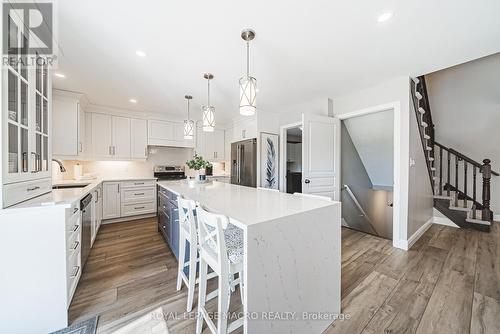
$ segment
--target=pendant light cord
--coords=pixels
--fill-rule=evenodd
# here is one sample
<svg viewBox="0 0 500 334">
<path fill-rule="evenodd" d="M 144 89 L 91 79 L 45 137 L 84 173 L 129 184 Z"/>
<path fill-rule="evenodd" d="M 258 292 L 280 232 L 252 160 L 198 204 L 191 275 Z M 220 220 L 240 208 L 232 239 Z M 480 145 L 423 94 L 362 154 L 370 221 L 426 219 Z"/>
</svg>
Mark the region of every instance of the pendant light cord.
<svg viewBox="0 0 500 334">
<path fill-rule="evenodd" d="M 206 79 L 208 80 L 208 106 L 210 109 L 211 104 L 210 106 L 210 78 Z"/>
<path fill-rule="evenodd" d="M 190 99 L 187 99 L 188 105 L 187 117 L 189 121 L 190 119 Z"/>
<path fill-rule="evenodd" d="M 249 77 L 249 41 L 247 41 L 247 77 Z"/>
</svg>

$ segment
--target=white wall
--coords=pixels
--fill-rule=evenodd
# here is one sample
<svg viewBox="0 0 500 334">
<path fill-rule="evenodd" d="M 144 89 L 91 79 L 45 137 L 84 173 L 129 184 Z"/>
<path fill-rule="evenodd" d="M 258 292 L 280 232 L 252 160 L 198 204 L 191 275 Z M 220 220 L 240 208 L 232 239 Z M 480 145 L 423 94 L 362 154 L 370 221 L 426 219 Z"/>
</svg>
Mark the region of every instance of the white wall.
<svg viewBox="0 0 500 334">
<path fill-rule="evenodd" d="M 479 162 L 486 158 L 491 159 L 494 171 L 500 171 L 500 60 L 500 53 L 460 65 L 426 75 L 426 80 L 433 120 L 435 127 L 435 139 L 442 144 L 453 148 Z M 495 220 L 500 220 L 500 177 L 493 177 L 492 182 L 491 195 L 492 199 L 491 208 L 496 215 Z"/>
<path fill-rule="evenodd" d="M 406 248 L 408 237 L 408 231 L 417 230 L 420 226 L 424 225 L 427 220 L 409 219 L 408 203 L 409 197 L 409 192 L 416 191 L 416 189 L 409 189 L 409 177 L 410 137 L 409 133 L 410 119 L 409 103 L 410 99 L 409 82 L 409 78 L 405 76 L 394 78 L 380 84 L 333 100 L 333 110 L 335 116 L 344 115 L 355 111 L 377 109 L 387 104 L 385 111 L 395 107 L 395 133 L 398 142 L 395 148 L 395 155 L 400 158 L 394 162 L 395 175 L 394 200 L 394 208 L 399 208 L 397 216 L 394 222 L 399 231 L 393 230 L 394 236 L 393 244 L 397 247 Z M 412 211 L 412 216 L 416 213 Z"/>
<path fill-rule="evenodd" d="M 279 115 L 279 126 L 300 122 L 302 119 L 302 113 L 316 115 L 328 116 L 328 98 L 317 98 L 303 103 L 291 106 L 284 106 Z"/>
</svg>

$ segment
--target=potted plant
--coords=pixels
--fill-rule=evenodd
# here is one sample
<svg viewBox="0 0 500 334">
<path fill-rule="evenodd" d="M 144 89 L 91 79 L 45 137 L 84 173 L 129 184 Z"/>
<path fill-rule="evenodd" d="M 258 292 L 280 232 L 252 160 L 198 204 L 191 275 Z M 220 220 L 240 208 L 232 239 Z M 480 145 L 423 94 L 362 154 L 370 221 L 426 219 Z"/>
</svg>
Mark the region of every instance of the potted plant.
<svg viewBox="0 0 500 334">
<path fill-rule="evenodd" d="M 202 181 L 206 179 L 205 172 L 205 168 L 211 166 L 211 163 L 206 160 L 204 160 L 202 156 L 195 154 L 193 158 L 185 163 L 191 169 L 195 170 L 197 175 L 197 180 L 198 180 Z"/>
</svg>

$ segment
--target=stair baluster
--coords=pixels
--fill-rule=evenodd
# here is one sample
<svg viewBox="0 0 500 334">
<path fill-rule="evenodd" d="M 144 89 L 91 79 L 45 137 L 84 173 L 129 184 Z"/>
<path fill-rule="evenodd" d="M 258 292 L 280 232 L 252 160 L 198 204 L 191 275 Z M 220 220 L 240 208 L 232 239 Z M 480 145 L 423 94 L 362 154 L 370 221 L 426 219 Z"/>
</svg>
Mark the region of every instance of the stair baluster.
<svg viewBox="0 0 500 334">
<path fill-rule="evenodd" d="M 443 192 L 443 175 L 442 177 L 443 171 L 442 173 L 443 168 L 442 167 L 443 149 L 444 148 L 440 147 L 439 152 L 440 152 L 439 157 L 440 157 L 439 166 L 439 195 L 442 196 Z"/>
<path fill-rule="evenodd" d="M 475 166 L 473 166 L 473 199 L 472 214 L 472 218 L 475 219 L 476 219 L 476 198 L 477 178 L 477 167 Z"/>
<path fill-rule="evenodd" d="M 483 180 L 483 193 L 482 191 L 483 200 L 482 221 L 490 221 L 492 214 L 490 208 L 490 189 L 491 173 L 492 175 L 490 161 L 489 159 L 484 159 L 482 168 Z"/>
<path fill-rule="evenodd" d="M 454 206 L 457 207 L 458 207 L 458 203 L 459 191 L 458 192 L 459 187 L 458 183 L 459 177 L 459 158 L 456 154 L 455 157 L 455 202 Z"/>
<path fill-rule="evenodd" d="M 464 203 L 463 207 L 466 208 L 467 208 L 467 173 L 467 167 L 468 163 L 464 160 L 463 162 L 464 166 L 464 195 L 465 193 L 464 199 Z"/>
<path fill-rule="evenodd" d="M 447 153 L 447 184 L 450 185 L 451 183 L 451 168 L 450 170 L 451 162 L 451 154 L 448 150 Z M 447 196 L 450 197 L 450 187 L 447 187 Z"/>
</svg>

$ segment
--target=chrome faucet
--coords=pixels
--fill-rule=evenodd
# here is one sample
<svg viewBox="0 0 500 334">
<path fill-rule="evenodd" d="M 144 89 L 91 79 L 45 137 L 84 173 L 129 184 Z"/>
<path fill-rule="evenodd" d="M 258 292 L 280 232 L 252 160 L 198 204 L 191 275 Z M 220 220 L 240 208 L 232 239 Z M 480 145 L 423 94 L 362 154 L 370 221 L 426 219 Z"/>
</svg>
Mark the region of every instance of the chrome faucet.
<svg viewBox="0 0 500 334">
<path fill-rule="evenodd" d="M 59 166 L 61 172 L 66 172 L 66 169 L 63 164 L 60 160 L 56 159 L 53 158 L 52 161 L 56 162 Z"/>
</svg>

